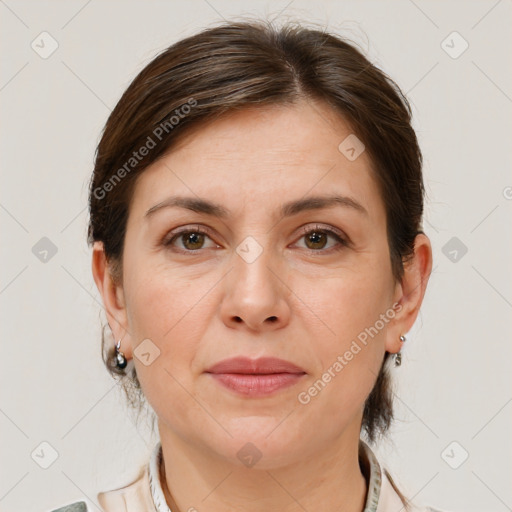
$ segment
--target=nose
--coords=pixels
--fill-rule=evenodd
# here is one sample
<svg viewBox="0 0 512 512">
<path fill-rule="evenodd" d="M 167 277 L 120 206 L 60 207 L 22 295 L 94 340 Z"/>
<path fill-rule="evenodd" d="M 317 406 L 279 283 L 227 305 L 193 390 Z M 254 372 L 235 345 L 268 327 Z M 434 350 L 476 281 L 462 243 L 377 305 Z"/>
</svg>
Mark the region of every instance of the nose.
<svg viewBox="0 0 512 512">
<path fill-rule="evenodd" d="M 222 320 L 228 327 L 250 331 L 272 331 L 282 328 L 290 322 L 290 308 L 289 301 L 290 291 L 276 267 L 264 251 L 256 260 L 249 263 L 235 253 L 234 258 L 234 268 L 228 273 L 224 282 L 224 293 L 221 308 Z"/>
</svg>

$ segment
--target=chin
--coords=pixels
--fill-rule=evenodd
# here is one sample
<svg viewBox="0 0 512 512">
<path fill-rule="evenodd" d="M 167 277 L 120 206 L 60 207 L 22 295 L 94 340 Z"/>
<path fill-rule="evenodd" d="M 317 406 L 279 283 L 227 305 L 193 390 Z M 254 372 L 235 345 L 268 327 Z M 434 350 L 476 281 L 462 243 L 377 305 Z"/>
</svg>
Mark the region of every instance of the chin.
<svg viewBox="0 0 512 512">
<path fill-rule="evenodd" d="M 290 428 L 286 426 L 286 419 L 283 423 L 281 418 L 266 416 L 249 416 L 234 418 L 230 421 L 224 421 L 223 424 L 233 437 L 225 436 L 216 439 L 215 446 L 210 445 L 212 449 L 232 464 L 253 469 L 272 469 L 284 466 L 293 462 L 298 462 L 304 455 L 299 443 L 308 443 L 308 439 L 303 433 L 298 436 L 290 435 Z M 206 442 L 211 443 L 213 438 L 207 438 Z M 295 432 L 299 433 L 300 429 L 294 428 Z"/>
</svg>

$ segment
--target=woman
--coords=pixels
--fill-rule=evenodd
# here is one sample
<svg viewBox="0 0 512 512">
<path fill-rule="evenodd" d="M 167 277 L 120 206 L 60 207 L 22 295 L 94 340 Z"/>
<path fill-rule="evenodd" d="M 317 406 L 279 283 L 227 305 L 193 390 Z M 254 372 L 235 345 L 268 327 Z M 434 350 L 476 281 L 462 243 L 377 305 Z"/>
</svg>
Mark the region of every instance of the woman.
<svg viewBox="0 0 512 512">
<path fill-rule="evenodd" d="M 257 511 L 342 510 L 346 512 L 421 510 L 404 496 L 368 446 L 387 432 L 393 417 L 390 369 L 401 364 L 400 351 L 420 309 L 432 265 L 431 246 L 420 225 L 423 209 L 422 157 L 412 125 L 410 107 L 397 86 L 349 43 L 325 32 L 292 25 L 279 29 L 262 22 L 224 24 L 177 42 L 150 62 L 131 83 L 110 116 L 98 147 L 90 191 L 89 243 L 93 244 L 92 272 L 102 297 L 113 340 L 103 340 L 105 363 L 115 377 L 120 375 L 129 397 L 140 391 L 155 412 L 160 440 L 138 478 L 121 489 L 99 493 L 98 500 L 104 511 Z"/>
</svg>

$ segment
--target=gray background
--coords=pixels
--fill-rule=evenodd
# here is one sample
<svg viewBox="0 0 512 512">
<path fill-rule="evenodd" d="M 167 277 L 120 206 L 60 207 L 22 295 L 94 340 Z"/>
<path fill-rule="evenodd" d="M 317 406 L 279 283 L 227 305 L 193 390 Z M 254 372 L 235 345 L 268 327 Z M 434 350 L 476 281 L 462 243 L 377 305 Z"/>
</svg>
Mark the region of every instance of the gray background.
<svg viewBox="0 0 512 512">
<path fill-rule="evenodd" d="M 148 456 L 155 440 L 144 425 L 136 429 L 118 388 L 103 367 L 100 357 L 100 319 L 104 319 L 90 269 L 90 251 L 86 244 L 87 188 L 95 147 L 108 114 L 133 77 L 160 49 L 219 20 L 243 15 L 302 19 L 317 22 L 360 43 L 371 59 L 397 81 L 413 104 L 415 126 L 423 149 L 428 196 L 425 229 L 433 242 L 435 266 L 421 315 L 405 345 L 403 366 L 395 371 L 397 418 L 389 439 L 377 449 L 409 497 L 456 512 L 512 510 L 511 471 L 512 398 L 510 325 L 512 304 L 511 247 L 512 176 L 510 147 L 512 94 L 510 51 L 512 1 L 291 1 L 83 1 L 52 2 L 1 0 L 1 163 L 0 220 L 2 232 L 0 294 L 2 337 L 0 404 L 0 511 L 43 511 L 86 496 L 93 511 L 97 492 L 129 483 Z M 52 38 L 59 44 L 54 54 L 41 56 L 51 50 Z M 59 456 L 46 470 L 40 466 L 52 463 L 52 448 Z"/>
</svg>

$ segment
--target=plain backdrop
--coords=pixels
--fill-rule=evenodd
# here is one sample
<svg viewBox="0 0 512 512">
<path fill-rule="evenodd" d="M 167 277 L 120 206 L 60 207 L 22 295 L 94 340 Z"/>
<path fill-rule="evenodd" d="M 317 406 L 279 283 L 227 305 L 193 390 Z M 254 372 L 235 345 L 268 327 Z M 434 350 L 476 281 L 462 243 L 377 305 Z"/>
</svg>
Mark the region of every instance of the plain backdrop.
<svg viewBox="0 0 512 512">
<path fill-rule="evenodd" d="M 100 325 L 104 319 L 90 269 L 91 252 L 86 243 L 87 191 L 96 146 L 107 116 L 138 71 L 166 46 L 218 21 L 245 16 L 313 21 L 359 43 L 369 58 L 396 80 L 413 105 L 414 123 L 424 155 L 427 195 L 425 230 L 432 240 L 435 266 L 421 315 L 406 343 L 402 367 L 395 370 L 397 418 L 388 439 L 376 449 L 408 496 L 454 512 L 501 511 L 512 510 L 511 463 L 512 402 L 510 333 L 512 305 L 511 246 L 512 181 L 511 156 L 512 64 L 511 0 L 491 1 L 258 1 L 254 0 L 124 1 L 77 0 L 57 2 L 1 0 L 1 68 L 0 72 L 1 138 L 0 228 L 2 233 L 0 292 L 1 317 L 0 428 L 0 508 L 1 512 L 42 511 L 85 497 L 94 511 L 97 492 L 128 484 L 148 457 L 156 439 L 143 424 L 137 429 L 117 387 L 104 368 L 100 356 Z"/>
</svg>

